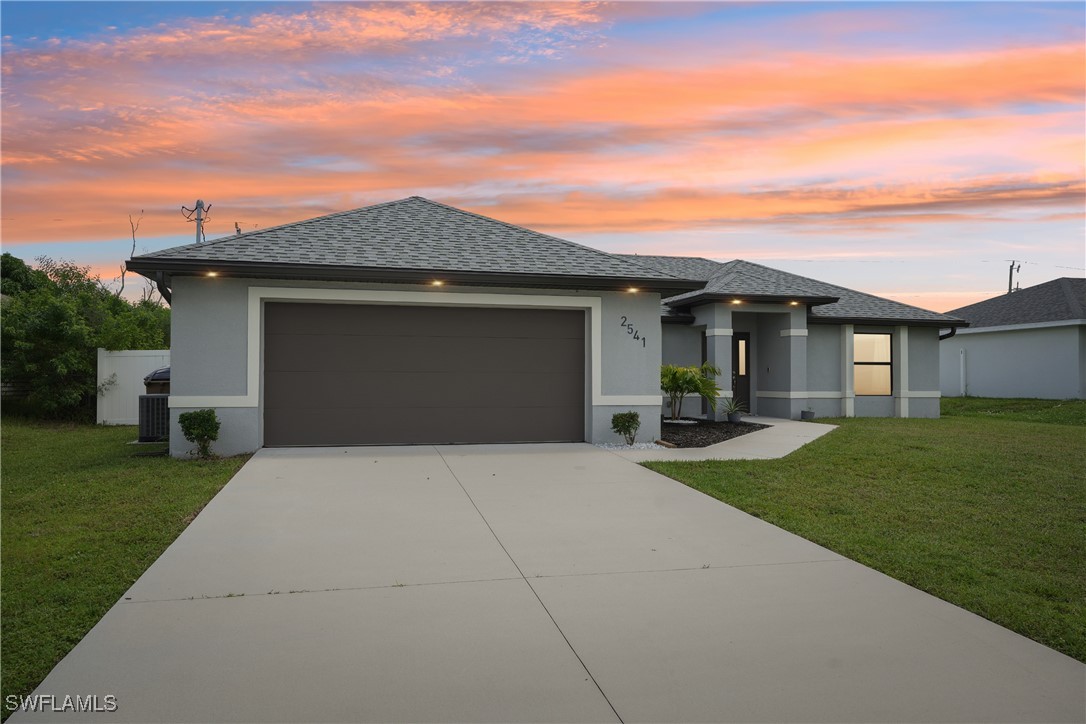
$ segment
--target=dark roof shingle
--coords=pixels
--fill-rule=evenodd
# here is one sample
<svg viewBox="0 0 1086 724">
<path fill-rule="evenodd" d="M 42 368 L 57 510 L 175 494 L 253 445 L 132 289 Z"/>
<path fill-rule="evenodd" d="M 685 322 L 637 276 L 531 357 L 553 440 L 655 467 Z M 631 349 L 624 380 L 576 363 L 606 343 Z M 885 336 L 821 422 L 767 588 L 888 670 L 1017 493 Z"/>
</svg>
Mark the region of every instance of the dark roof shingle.
<svg viewBox="0 0 1086 724">
<path fill-rule="evenodd" d="M 1076 278 L 1064 277 L 953 310 L 948 313 L 969 321 L 972 328 L 1086 319 L 1086 278 Z"/>
<path fill-rule="evenodd" d="M 415 196 L 405 199 L 155 252 L 132 258 L 139 271 L 163 261 L 250 264 L 314 265 L 372 269 L 416 270 L 535 276 L 677 281 L 677 288 L 691 289 L 690 280 L 612 254 Z"/>
<path fill-rule="evenodd" d="M 810 318 L 819 319 L 875 323 L 882 322 L 915 322 L 930 324 L 960 325 L 962 320 L 948 314 L 942 314 L 761 265 L 741 260 L 734 260 L 726 263 L 714 262 L 718 270 L 709 279 L 703 289 L 679 295 L 663 300 L 668 306 L 681 308 L 702 299 L 732 295 L 748 298 L 765 297 L 771 299 L 791 297 L 799 299 L 824 299 L 810 309 Z M 648 263 L 664 263 L 655 261 L 669 257 L 638 257 Z"/>
</svg>

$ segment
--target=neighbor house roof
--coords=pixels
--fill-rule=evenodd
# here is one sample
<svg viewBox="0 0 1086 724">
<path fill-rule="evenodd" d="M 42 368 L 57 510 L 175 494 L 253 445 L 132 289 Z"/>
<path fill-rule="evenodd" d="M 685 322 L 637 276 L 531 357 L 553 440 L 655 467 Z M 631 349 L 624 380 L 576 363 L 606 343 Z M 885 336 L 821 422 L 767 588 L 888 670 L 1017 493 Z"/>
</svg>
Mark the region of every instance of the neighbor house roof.
<svg viewBox="0 0 1086 724">
<path fill-rule="evenodd" d="M 687 262 L 695 263 L 701 277 L 706 277 L 705 285 L 700 289 L 663 299 L 663 305 L 670 310 L 665 316 L 675 317 L 696 304 L 720 299 L 737 298 L 749 301 L 771 301 L 796 300 L 810 305 L 810 317 L 815 320 L 868 324 L 897 323 L 948 326 L 962 326 L 966 323 L 957 317 L 939 313 L 742 260 L 735 260 L 723 263 L 699 258 L 644 256 L 629 256 L 639 261 L 661 269 L 680 268 Z M 716 265 L 714 269 L 705 263 Z"/>
<path fill-rule="evenodd" d="M 671 295 L 698 287 L 695 281 L 625 258 L 419 197 L 413 197 L 133 257 L 127 267 L 140 273 L 195 274 L 212 271 L 243 276 L 345 279 L 416 282 L 439 275 L 446 280 L 485 284 L 502 284 L 611 289 L 634 286 Z"/>
<path fill-rule="evenodd" d="M 1086 278 L 1076 278 L 1064 277 L 953 310 L 950 314 L 969 321 L 972 328 L 1086 319 Z"/>
</svg>

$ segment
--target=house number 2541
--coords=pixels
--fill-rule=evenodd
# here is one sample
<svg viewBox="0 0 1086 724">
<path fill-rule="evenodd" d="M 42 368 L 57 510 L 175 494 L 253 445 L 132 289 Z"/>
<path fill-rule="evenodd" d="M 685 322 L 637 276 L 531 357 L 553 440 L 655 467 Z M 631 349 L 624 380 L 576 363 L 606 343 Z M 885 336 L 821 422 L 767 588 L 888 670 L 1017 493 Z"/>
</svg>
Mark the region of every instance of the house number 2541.
<svg viewBox="0 0 1086 724">
<path fill-rule="evenodd" d="M 640 341 L 643 348 L 647 347 L 646 337 L 640 334 L 639 330 L 635 328 L 634 324 L 632 322 L 628 322 L 627 316 L 623 315 L 621 317 L 620 326 L 624 328 L 629 336 L 631 335 L 633 342 Z"/>
</svg>

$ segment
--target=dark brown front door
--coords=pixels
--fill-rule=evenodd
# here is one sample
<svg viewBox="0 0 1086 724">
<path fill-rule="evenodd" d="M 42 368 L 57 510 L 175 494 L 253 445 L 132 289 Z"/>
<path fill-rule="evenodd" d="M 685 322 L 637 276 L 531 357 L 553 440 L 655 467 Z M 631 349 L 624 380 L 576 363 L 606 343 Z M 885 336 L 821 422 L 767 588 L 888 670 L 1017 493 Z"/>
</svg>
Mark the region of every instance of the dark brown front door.
<svg viewBox="0 0 1086 724">
<path fill-rule="evenodd" d="M 568 310 L 399 306 L 268 302 L 264 312 L 264 440 L 266 446 L 561 441 L 584 441 L 585 368 L 584 311 Z"/>
<path fill-rule="evenodd" d="M 746 410 L 750 412 L 750 333 L 735 333 L 733 337 L 732 364 L 733 377 L 732 392 L 734 398 L 743 404 Z"/>
</svg>

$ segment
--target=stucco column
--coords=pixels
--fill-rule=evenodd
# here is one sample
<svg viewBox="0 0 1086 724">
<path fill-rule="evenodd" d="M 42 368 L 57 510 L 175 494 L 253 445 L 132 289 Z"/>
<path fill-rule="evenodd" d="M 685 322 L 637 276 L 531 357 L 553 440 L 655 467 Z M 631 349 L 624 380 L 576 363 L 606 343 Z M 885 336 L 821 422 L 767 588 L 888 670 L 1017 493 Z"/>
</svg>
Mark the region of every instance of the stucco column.
<svg viewBox="0 0 1086 724">
<path fill-rule="evenodd" d="M 720 400 L 732 397 L 732 343 L 733 337 L 732 312 L 728 305 L 721 303 L 716 303 L 695 309 L 696 322 L 705 325 L 706 351 L 707 362 L 720 369 L 720 375 L 716 378 L 720 389 Z M 711 419 L 718 420 L 726 419 L 726 413 L 722 412 L 718 403 L 717 411 L 710 409 L 708 415 Z"/>
<path fill-rule="evenodd" d="M 781 335 L 789 338 L 789 389 L 793 394 L 801 396 L 791 398 L 790 409 L 790 419 L 799 419 L 801 410 L 808 408 L 807 390 L 807 339 L 808 333 L 806 307 L 799 307 L 792 310 L 789 319 L 789 328 L 781 331 Z"/>
<path fill-rule="evenodd" d="M 854 325 L 841 325 L 841 343 L 842 377 L 841 385 L 842 397 L 842 416 L 847 417 L 855 417 L 854 364 Z"/>
<path fill-rule="evenodd" d="M 895 407 L 895 417 L 909 418 L 909 370 L 908 366 L 909 330 L 908 326 L 897 326 L 893 337 L 892 346 L 893 378 L 892 382 Z"/>
</svg>

